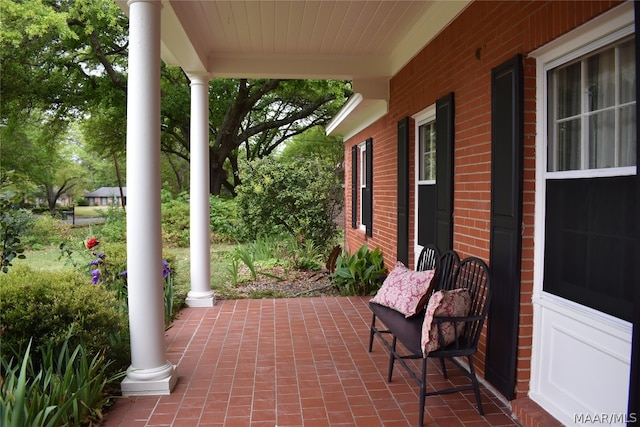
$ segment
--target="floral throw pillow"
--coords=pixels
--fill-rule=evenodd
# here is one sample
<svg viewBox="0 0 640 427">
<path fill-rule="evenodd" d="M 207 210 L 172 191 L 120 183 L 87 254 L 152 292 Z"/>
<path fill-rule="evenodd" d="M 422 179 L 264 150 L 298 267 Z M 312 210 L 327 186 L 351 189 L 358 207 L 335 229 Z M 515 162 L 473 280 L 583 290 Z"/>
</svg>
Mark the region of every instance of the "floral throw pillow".
<svg viewBox="0 0 640 427">
<path fill-rule="evenodd" d="M 408 317 L 412 316 L 420 312 L 424 305 L 419 303 L 429 291 L 431 282 L 434 276 L 435 270 L 417 271 L 408 269 L 402 262 L 398 261 L 396 265 L 371 301 L 380 305 L 392 308 Z"/>
<path fill-rule="evenodd" d="M 432 351 L 436 350 L 441 346 L 438 337 L 438 327 L 433 321 L 433 317 L 462 317 L 467 316 L 470 310 L 471 300 L 468 290 L 464 288 L 459 288 L 452 290 L 443 290 L 435 292 L 431 297 L 427 305 L 422 331 L 422 337 L 421 346 L 425 357 Z M 440 327 L 444 340 L 445 346 L 454 342 L 457 337 L 453 322 L 443 322 Z M 464 327 L 464 323 L 457 323 L 458 335 L 462 333 Z"/>
</svg>

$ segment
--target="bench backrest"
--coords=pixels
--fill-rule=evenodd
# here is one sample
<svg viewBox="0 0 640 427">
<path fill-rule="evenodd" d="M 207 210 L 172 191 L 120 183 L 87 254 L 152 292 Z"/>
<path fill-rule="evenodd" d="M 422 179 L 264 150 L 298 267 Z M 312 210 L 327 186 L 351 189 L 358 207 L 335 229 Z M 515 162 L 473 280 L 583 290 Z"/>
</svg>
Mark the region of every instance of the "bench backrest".
<svg viewBox="0 0 640 427">
<path fill-rule="evenodd" d="M 464 332 L 463 342 L 467 342 L 472 346 L 476 346 L 481 334 L 484 321 L 486 317 L 491 296 L 489 278 L 489 269 L 484 261 L 476 257 L 469 257 L 461 260 L 456 272 L 454 289 L 461 288 L 467 288 L 471 296 L 471 308 L 468 317 L 477 317 L 477 321 L 474 321 L 467 324 Z"/>
<path fill-rule="evenodd" d="M 447 250 L 442 256 L 440 260 L 437 279 L 437 284 L 435 290 L 450 290 L 454 288 L 455 278 L 460 261 L 458 254 L 453 250 Z"/>
<path fill-rule="evenodd" d="M 416 271 L 438 270 L 440 262 L 440 254 L 438 249 L 433 245 L 426 245 L 422 250 L 418 258 L 416 265 Z"/>
</svg>

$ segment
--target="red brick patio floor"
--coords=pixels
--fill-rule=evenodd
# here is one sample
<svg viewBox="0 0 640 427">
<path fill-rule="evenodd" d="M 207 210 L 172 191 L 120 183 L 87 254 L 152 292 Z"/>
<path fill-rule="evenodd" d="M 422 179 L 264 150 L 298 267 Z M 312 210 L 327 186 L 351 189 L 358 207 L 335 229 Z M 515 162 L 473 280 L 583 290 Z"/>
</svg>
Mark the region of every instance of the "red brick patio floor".
<svg viewBox="0 0 640 427">
<path fill-rule="evenodd" d="M 356 297 L 309 298 L 218 301 L 213 308 L 185 308 L 166 334 L 168 360 L 177 366 L 178 382 L 171 395 L 120 398 L 105 415 L 104 427 L 168 426 L 211 427 L 366 426 L 415 426 L 418 419 L 418 387 L 400 366 L 396 366 L 392 383 L 387 382 L 388 353 L 376 339 L 372 353 L 368 352 L 369 327 L 371 315 L 367 305 L 368 298 Z M 518 426 L 509 408 L 483 387 L 482 395 L 485 417 L 477 413 L 472 392 L 428 397 L 426 401 L 425 426 Z M 430 363 L 429 382 L 440 386 L 466 379 L 451 365 L 449 380 L 443 380 L 438 363 Z"/>
</svg>

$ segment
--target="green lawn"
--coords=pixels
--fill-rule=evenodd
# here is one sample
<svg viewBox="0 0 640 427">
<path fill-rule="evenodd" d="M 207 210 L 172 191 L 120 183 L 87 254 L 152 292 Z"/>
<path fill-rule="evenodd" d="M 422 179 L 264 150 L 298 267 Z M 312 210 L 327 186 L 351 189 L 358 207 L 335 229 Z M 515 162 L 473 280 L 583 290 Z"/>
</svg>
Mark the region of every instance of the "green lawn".
<svg viewBox="0 0 640 427">
<path fill-rule="evenodd" d="M 111 208 L 107 206 L 76 206 L 74 210 L 75 216 L 77 218 L 99 218 L 103 216 L 105 211 Z"/>
<path fill-rule="evenodd" d="M 65 258 L 60 258 L 61 252 L 57 246 L 52 245 L 38 250 L 31 250 L 25 251 L 26 258 L 14 260 L 13 263 L 15 266 L 22 265 L 26 265 L 35 270 L 58 270 L 69 267 L 65 262 Z"/>
</svg>

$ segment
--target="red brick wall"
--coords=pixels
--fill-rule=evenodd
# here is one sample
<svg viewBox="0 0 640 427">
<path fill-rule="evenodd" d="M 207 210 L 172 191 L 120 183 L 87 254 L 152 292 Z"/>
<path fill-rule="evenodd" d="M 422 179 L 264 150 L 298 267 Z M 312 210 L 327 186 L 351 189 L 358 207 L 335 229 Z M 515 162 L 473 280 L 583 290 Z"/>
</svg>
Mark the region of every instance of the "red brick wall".
<svg viewBox="0 0 640 427">
<path fill-rule="evenodd" d="M 474 255 L 489 260 L 491 162 L 491 69 L 520 53 L 525 57 L 524 72 L 525 76 L 524 225 L 522 260 L 521 304 L 516 398 L 525 397 L 529 388 L 532 338 L 533 241 L 535 186 L 535 149 L 536 115 L 535 92 L 536 88 L 535 61 L 526 57 L 528 53 L 616 5 L 616 1 L 545 1 L 498 2 L 480 1 L 472 4 L 450 25 L 390 81 L 389 113 L 374 124 L 347 141 L 345 145 L 346 158 L 350 159 L 352 146 L 373 137 L 374 179 L 373 237 L 367 239 L 363 231 L 351 229 L 351 162 L 347 160 L 345 203 L 347 210 L 346 249 L 352 253 L 364 243 L 382 249 L 387 267 L 395 264 L 396 256 L 397 176 L 396 129 L 398 120 L 412 115 L 435 103 L 436 99 L 454 91 L 455 113 L 454 205 L 454 247 L 461 256 Z M 413 245 L 415 195 L 413 190 L 414 168 L 413 148 L 410 153 L 410 249 Z M 484 339 L 478 357 L 479 373 L 484 373 Z M 410 147 L 414 144 L 414 124 L 411 120 Z"/>
</svg>

